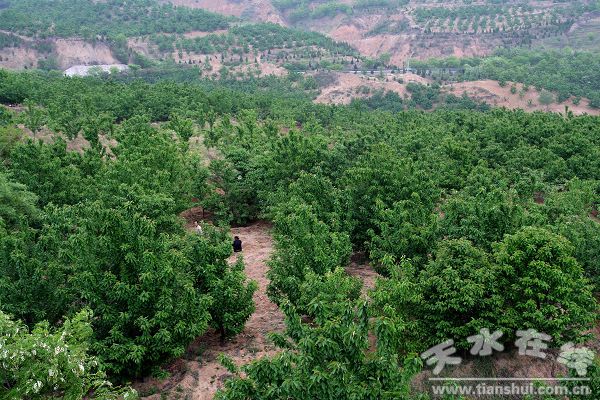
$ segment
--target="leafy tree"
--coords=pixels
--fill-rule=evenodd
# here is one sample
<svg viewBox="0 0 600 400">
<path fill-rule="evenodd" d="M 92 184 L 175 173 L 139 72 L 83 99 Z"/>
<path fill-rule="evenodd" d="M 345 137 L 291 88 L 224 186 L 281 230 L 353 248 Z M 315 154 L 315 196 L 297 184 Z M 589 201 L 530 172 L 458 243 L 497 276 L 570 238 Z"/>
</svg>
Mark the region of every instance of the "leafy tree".
<svg viewBox="0 0 600 400">
<path fill-rule="evenodd" d="M 197 290 L 193 274 L 189 269 L 192 249 L 182 236 L 158 231 L 156 223 L 145 216 L 129 208 L 111 208 L 98 201 L 48 210 L 33 257 L 24 267 L 25 271 L 17 282 L 31 278 L 31 288 L 25 293 L 4 292 L 0 301 L 20 296 L 33 299 L 41 298 L 35 303 L 29 299 L 27 313 L 36 317 L 42 315 L 54 324 L 62 315 L 76 312 L 84 304 L 102 317 L 93 321 L 94 334 L 90 349 L 98 355 L 107 370 L 115 374 L 132 375 L 141 373 L 165 360 L 183 354 L 188 343 L 206 330 L 210 320 L 209 308 L 211 300 L 208 295 Z M 43 284 L 42 288 L 36 281 L 40 280 Z"/>
<path fill-rule="evenodd" d="M 213 301 L 210 311 L 212 316 L 211 322 L 221 334 L 221 338 L 222 344 L 226 338 L 239 334 L 243 330 L 245 323 L 254 311 L 255 307 L 252 296 L 257 289 L 257 282 L 251 281 L 246 284 L 246 277 L 243 272 L 244 266 L 242 259 L 240 258 L 231 266 L 226 266 L 222 274 L 219 278 L 211 283 L 211 294 Z"/>
<path fill-rule="evenodd" d="M 97 35 L 113 37 L 120 35 L 139 36 L 160 32 L 173 32 L 182 33 L 195 30 L 210 31 L 227 28 L 229 24 L 227 17 L 201 10 L 184 7 L 176 7 L 170 4 L 161 5 L 157 1 L 149 0 L 127 2 L 120 0 L 99 3 L 89 0 L 85 0 L 76 4 L 69 0 L 52 1 L 48 0 L 37 1 L 26 0 L 11 4 L 0 16 L 0 28 L 31 36 L 42 36 L 55 35 L 61 37 L 82 36 L 88 40 Z"/>
<path fill-rule="evenodd" d="M 574 256 L 581 265 L 587 277 L 594 285 L 594 292 L 600 291 L 600 223 L 590 219 L 588 216 L 569 216 L 563 218 L 554 225 L 554 231 L 568 239 L 574 245 Z"/>
<path fill-rule="evenodd" d="M 28 141 L 17 145 L 10 151 L 10 167 L 11 173 L 15 180 L 25 185 L 38 196 L 40 206 L 44 206 L 49 203 L 60 204 L 74 204 L 82 200 L 87 194 L 93 178 L 97 171 L 99 156 L 86 153 L 87 157 L 78 153 L 67 151 L 67 143 L 58 137 L 53 143 L 46 145 L 41 142 Z M 95 166 L 96 168 L 85 169 L 86 164 Z"/>
<path fill-rule="evenodd" d="M 352 224 L 351 237 L 354 244 L 358 246 L 363 246 L 371 236 L 379 234 L 375 229 L 376 223 L 377 207 L 391 207 L 396 201 L 409 200 L 415 192 L 419 197 L 423 208 L 432 210 L 438 195 L 438 191 L 429 177 L 414 163 L 409 160 L 403 159 L 388 145 L 381 144 L 376 146 L 366 155 L 360 158 L 356 165 L 347 170 L 344 184 L 348 198 L 348 205 L 347 216 Z"/>
<path fill-rule="evenodd" d="M 516 331 L 530 328 L 552 335 L 555 344 L 583 340 L 583 335 L 597 315 L 597 306 L 581 268 L 572 255 L 573 249 L 566 239 L 540 228 L 527 227 L 512 235 L 507 235 L 504 241 L 496 245 L 493 257 L 463 239 L 440 242 L 432 260 L 420 271 L 407 262 L 397 265 L 390 264 L 391 278 L 379 281 L 372 295 L 375 310 L 396 320 L 405 340 L 397 343 L 399 349 L 405 351 L 421 351 L 452 337 L 460 349 L 468 346 L 466 338 L 478 332 L 480 328 L 499 329 L 505 333 L 502 339 L 507 342 L 514 339 Z"/>
<path fill-rule="evenodd" d="M 17 236 L 14 243 L 1 241 L 0 303 L 4 309 L 31 323 L 45 319 L 54 324 L 65 315 L 72 315 L 85 306 L 103 317 L 93 320 L 94 334 L 90 346 L 108 372 L 122 376 L 140 374 L 170 358 L 180 356 L 191 341 L 206 331 L 210 323 L 224 328 L 227 335 L 239 331 L 251 312 L 253 285 L 243 286 L 241 266 L 229 268 L 225 260 L 231 252 L 228 237 L 216 235 L 204 242 L 188 240 L 178 214 L 187 204 L 191 191 L 197 190 L 198 184 L 193 185 L 186 155 L 168 132 L 151 128 L 142 117 L 123 122 L 115 134 L 120 144 L 113 151 L 115 158 L 103 159 L 97 152 L 75 153 L 66 152 L 64 141 L 50 145 L 28 143 L 15 149 L 11 167 L 23 165 L 18 175 L 36 187 L 36 194 L 55 196 L 52 189 L 46 190 L 36 182 L 64 185 L 66 192 L 88 197 L 73 201 L 71 196 L 55 197 L 56 202 L 40 198 L 43 211 L 39 230 L 35 236 Z M 210 309 L 214 298 L 219 299 L 223 307 Z M 67 171 L 78 180 L 59 179 Z M 233 294 L 223 289 L 224 285 L 237 290 Z M 83 179 L 93 171 L 95 179 Z"/>
<path fill-rule="evenodd" d="M 431 261 L 419 271 L 408 262 L 403 262 L 399 265 L 388 265 L 391 275 L 388 279 L 378 280 L 376 288 L 372 294 L 374 308 L 380 313 L 394 319 L 400 328 L 402 340 L 396 344 L 401 351 L 422 351 L 452 337 L 459 348 L 468 346 L 466 338 L 478 332 L 480 328 L 493 328 L 502 303 L 501 293 L 495 285 L 496 276 L 488 256 L 485 252 L 475 247 L 466 239 L 444 241 L 439 244 Z"/>
<path fill-rule="evenodd" d="M 5 160 L 8 156 L 14 146 L 16 146 L 21 139 L 24 134 L 18 129 L 9 125 L 7 126 L 0 126 L 0 159 Z"/>
<path fill-rule="evenodd" d="M 25 114 L 25 126 L 33 133 L 34 137 L 41 128 L 42 128 L 46 121 L 46 114 L 45 110 L 35 105 L 32 101 L 29 100 L 25 102 L 26 109 Z"/>
<path fill-rule="evenodd" d="M 497 313 L 499 325 L 510 331 L 532 328 L 552 336 L 554 343 L 560 344 L 570 341 L 581 341 L 582 335 L 597 318 L 598 305 L 592 295 L 588 281 L 584 278 L 583 269 L 573 256 L 574 248 L 566 239 L 541 228 L 525 227 L 513 235 L 507 235 L 503 241 L 494 247 L 494 257 L 498 267 L 496 286 L 502 290 L 503 296 L 502 312 Z"/>
<path fill-rule="evenodd" d="M 314 314 L 315 309 L 333 316 L 343 314 L 347 311 L 347 300 L 353 301 L 358 299 L 360 295 L 362 286 L 362 281 L 358 278 L 347 275 L 343 268 L 339 267 L 333 271 L 327 272 L 323 275 L 319 275 L 311 271 L 308 272 L 300 289 L 301 296 L 298 302 L 297 311 L 304 312 L 309 316 Z"/>
<path fill-rule="evenodd" d="M 46 321 L 38 324 L 30 331 L 22 323 L 13 320 L 0 310 L 0 344 L 2 348 L 0 355 L 0 379 L 3 383 L 0 387 L 0 396 L 4 399 L 38 399 L 59 398 L 71 400 L 90 399 L 106 400 L 111 399 L 137 399 L 137 393 L 131 389 L 114 387 L 106 378 L 106 374 L 95 357 L 88 355 L 89 343 L 92 333 L 90 322 L 93 314 L 87 310 L 83 310 L 72 317 L 66 320 L 60 328 L 52 329 Z"/>
<path fill-rule="evenodd" d="M 517 194 L 508 188 L 505 182 L 500 181 L 500 175 L 482 167 L 476 167 L 467 179 L 466 186 L 458 193 L 450 197 L 446 203 L 441 206 L 443 217 L 440 222 L 440 234 L 445 237 L 456 239 L 463 238 L 470 240 L 476 245 L 489 249 L 492 243 L 501 240 L 508 233 L 512 233 L 522 225 L 524 210 L 520 204 Z"/>
<path fill-rule="evenodd" d="M 553 94 L 543 89 L 539 96 L 539 102 L 541 105 L 548 106 L 553 103 L 555 99 Z"/>
<path fill-rule="evenodd" d="M 112 133 L 114 118 L 108 113 L 103 113 L 97 114 L 91 111 L 83 117 L 82 126 L 82 132 L 83 136 L 90 144 L 95 149 L 99 149 L 100 145 L 100 136 L 102 133 L 107 134 Z"/>
<path fill-rule="evenodd" d="M 0 127 L 3 127 L 7 125 L 12 122 L 13 118 L 13 114 L 9 109 L 5 107 L 0 105 Z"/>
<path fill-rule="evenodd" d="M 370 258 L 377 261 L 382 265 L 381 261 L 387 256 L 391 256 L 399 261 L 402 257 L 410 258 L 417 265 L 426 261 L 430 249 L 435 240 L 437 220 L 431 209 L 423 206 L 418 194 L 414 193 L 410 199 L 395 202 L 391 208 L 385 208 L 380 201 L 376 206 L 376 214 L 374 218 L 378 233 L 372 237 L 368 247 L 370 251 Z"/>
<path fill-rule="evenodd" d="M 322 275 L 333 270 L 337 267 L 345 265 L 349 258 L 351 250 L 349 239 L 346 233 L 332 231 L 326 223 L 317 218 L 311 206 L 293 199 L 288 203 L 282 204 L 274 214 L 273 220 L 275 225 L 274 233 L 275 245 L 275 251 L 269 263 L 270 268 L 268 275 L 270 281 L 268 289 L 269 296 L 279 304 L 286 298 L 293 304 L 297 304 L 301 296 L 300 287 L 309 271 Z"/>
<path fill-rule="evenodd" d="M 289 302 L 281 304 L 286 315 L 286 335 L 273 335 L 274 342 L 284 350 L 274 357 L 261 359 L 245 366 L 239 371 L 231 361 L 225 360 L 225 364 L 236 376 L 225 383 L 225 388 L 216 394 L 218 400 L 250 398 L 273 399 L 296 399 L 307 398 L 334 399 L 411 398 L 409 385 L 412 376 L 420 370 L 420 360 L 409 356 L 402 366 L 385 339 L 393 329 L 382 318 L 374 323 L 378 338 L 376 350 L 369 350 L 369 336 L 370 326 L 366 304 L 362 301 L 348 301 L 346 311 L 335 318 L 330 318 L 329 308 L 316 304 L 312 307 L 315 317 L 311 323 L 304 323 Z"/>
<path fill-rule="evenodd" d="M 187 143 L 194 133 L 193 122 L 192 120 L 184 117 L 174 112 L 169 119 L 168 128 L 176 132 L 179 136 L 183 143 Z"/>
<path fill-rule="evenodd" d="M 270 193 L 267 202 L 267 216 L 272 220 L 281 205 L 293 200 L 310 205 L 313 211 L 318 219 L 325 222 L 332 230 L 339 231 L 345 231 L 344 221 L 341 217 L 343 210 L 343 194 L 341 189 L 335 186 L 331 180 L 320 171 L 314 173 L 301 172 L 298 178 L 287 186 L 280 186 L 275 193 Z"/>
<path fill-rule="evenodd" d="M 0 171 L 0 224 L 8 229 L 26 226 L 31 222 L 39 218 L 40 212 L 37 206 L 38 199 L 36 195 L 28 191 L 24 185 L 11 181 L 7 175 Z"/>
</svg>

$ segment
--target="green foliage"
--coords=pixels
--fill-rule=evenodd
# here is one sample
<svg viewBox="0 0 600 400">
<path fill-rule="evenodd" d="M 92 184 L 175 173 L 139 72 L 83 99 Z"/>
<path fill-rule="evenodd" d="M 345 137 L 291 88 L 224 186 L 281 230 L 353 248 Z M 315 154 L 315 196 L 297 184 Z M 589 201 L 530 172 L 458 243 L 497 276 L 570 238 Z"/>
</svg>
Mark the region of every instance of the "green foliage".
<svg viewBox="0 0 600 400">
<path fill-rule="evenodd" d="M 287 203 L 282 204 L 273 214 L 275 247 L 275 251 L 269 263 L 270 268 L 268 275 L 270 282 L 268 289 L 269 296 L 279 304 L 286 298 L 293 304 L 297 304 L 301 296 L 300 288 L 307 275 L 311 271 L 319 275 L 332 271 L 337 267 L 345 265 L 349 258 L 351 250 L 350 242 L 347 233 L 333 231 L 325 222 L 318 219 L 312 206 L 302 203 L 296 199 L 292 199 Z"/>
<path fill-rule="evenodd" d="M 37 207 L 37 196 L 26 189 L 25 185 L 13 182 L 9 178 L 6 174 L 0 171 L 0 225 L 8 229 L 16 228 L 29 225 L 29 223 L 35 220 L 39 217 L 39 211 Z"/>
<path fill-rule="evenodd" d="M 226 17 L 199 9 L 162 5 L 153 0 L 112 0 L 104 2 L 64 0 L 24 0 L 22 1 L 11 1 L 10 6 L 0 12 L 0 29 L 6 30 L 25 35 L 44 37 L 51 36 L 68 37 L 81 36 L 86 39 L 94 39 L 98 36 L 115 37 L 120 34 L 129 37 L 146 35 L 154 33 L 182 33 L 195 30 L 210 31 L 227 28 L 229 24 Z"/>
<path fill-rule="evenodd" d="M 466 68 L 466 79 L 474 79 L 489 78 L 499 80 L 503 79 L 520 82 L 546 89 L 547 91 L 558 92 L 562 99 L 569 96 L 581 96 L 596 99 L 600 90 L 600 83 L 591 72 L 598 67 L 600 61 L 597 54 L 586 52 L 553 51 L 516 49 L 499 50 L 492 58 L 462 61 L 474 68 Z M 554 101 L 552 93 L 543 92 L 540 96 L 540 104 L 547 105 Z"/>
<path fill-rule="evenodd" d="M 184 117 L 174 112 L 170 117 L 167 127 L 175 131 L 182 141 L 187 144 L 189 140 L 194 134 L 193 120 Z"/>
<path fill-rule="evenodd" d="M 424 206 L 418 194 L 414 193 L 410 199 L 395 202 L 391 208 L 385 208 L 382 202 L 377 203 L 374 218 L 378 234 L 374 234 L 375 230 L 370 231 L 373 236 L 368 246 L 370 250 L 370 259 L 381 262 L 387 257 L 391 256 L 397 260 L 406 257 L 411 259 L 417 264 L 424 262 L 427 258 L 432 246 L 435 242 L 437 223 L 436 218 L 431 207 Z"/>
<path fill-rule="evenodd" d="M 0 125 L 0 160 L 5 160 L 9 155 L 12 150 L 18 143 L 22 137 L 22 131 L 12 126 L 4 126 Z"/>
<path fill-rule="evenodd" d="M 541 105 L 547 106 L 551 104 L 555 101 L 553 94 L 547 91 L 543 90 L 540 94 L 539 97 L 539 101 Z"/>
<path fill-rule="evenodd" d="M 561 219 L 555 226 L 555 231 L 569 240 L 574 245 L 574 255 L 583 268 L 587 277 L 594 285 L 594 292 L 600 292 L 600 223 L 591 219 L 587 216 L 569 216 Z"/>
<path fill-rule="evenodd" d="M 25 192 L 23 186 L 9 182 L 2 185 L 7 202 L 1 213 L 11 228 L 18 222 L 23 226 L 15 235 L 3 236 L 0 241 L 0 304 L 3 309 L 31 323 L 46 320 L 55 325 L 65 315 L 73 315 L 85 306 L 103 317 L 92 320 L 94 334 L 89 347 L 107 371 L 118 376 L 139 375 L 171 358 L 181 356 L 190 342 L 203 333 L 211 323 L 223 329 L 227 336 L 239 332 L 252 310 L 253 284 L 244 285 L 243 266 L 228 267 L 226 260 L 231 252 L 230 239 L 224 234 L 208 234 L 200 240 L 190 240 L 178 215 L 188 204 L 192 191 L 206 191 L 194 179 L 208 174 L 187 157 L 187 148 L 174 141 L 171 132 L 153 128 L 142 118 L 134 118 L 123 123 L 113 134 L 119 144 L 112 148 L 112 157 L 106 158 L 94 148 L 82 154 L 67 151 L 65 141 L 57 140 L 51 145 L 29 142 L 17 146 L 11 153 L 10 172 L 15 178 L 33 188 L 42 209 L 35 232 L 26 226 L 34 221 L 29 215 L 36 197 Z"/>
<path fill-rule="evenodd" d="M 15 279 L 20 285 L 30 278 L 31 287 L 25 292 L 5 291 L 0 300 L 9 311 L 30 316 L 27 320 L 47 319 L 54 323 L 64 314 L 76 312 L 82 303 L 103 317 L 93 321 L 94 333 L 91 349 L 97 354 L 108 371 L 117 374 L 137 374 L 169 358 L 182 355 L 188 343 L 206 330 L 210 317 L 208 310 L 210 298 L 196 289 L 194 277 L 189 268 L 192 249 L 182 236 L 159 232 L 156 223 L 131 208 L 111 208 L 99 201 L 48 210 L 37 245 L 32 252 L 35 257 L 24 265 L 23 272 L 29 275 L 17 277 L 10 273 L 5 280 Z M 15 299 L 24 298 L 23 309 L 17 309 Z M 43 294 L 42 298 L 35 303 L 31 300 Z"/>
<path fill-rule="evenodd" d="M 89 184 L 96 171 L 87 169 L 98 164 L 97 157 L 85 157 L 79 154 L 67 151 L 67 145 L 65 141 L 59 139 L 50 145 L 45 145 L 40 142 L 29 141 L 25 143 L 20 143 L 11 150 L 11 171 L 15 179 L 33 190 L 39 198 L 40 205 L 44 206 L 50 203 L 59 204 L 74 204 L 85 198 Z"/>
<path fill-rule="evenodd" d="M 555 343 L 560 344 L 570 341 L 581 341 L 581 334 L 587 330 L 597 317 L 598 305 L 592 295 L 588 281 L 584 277 L 582 268 L 573 256 L 574 250 L 571 244 L 564 238 L 540 228 L 527 227 L 512 235 L 507 235 L 504 241 L 495 246 L 494 257 L 498 267 L 496 286 L 504 291 L 502 311 L 498 313 L 499 324 L 509 330 L 526 329 L 532 328 L 552 336 Z"/>
<path fill-rule="evenodd" d="M 46 122 L 46 118 L 47 118 L 45 110 L 37 106 L 31 101 L 25 101 L 26 110 L 25 114 L 24 125 L 35 135 L 41 129 Z"/>
<path fill-rule="evenodd" d="M 381 320 L 375 322 L 378 337 L 376 351 L 369 351 L 369 336 L 370 326 L 366 304 L 361 301 L 349 302 L 345 312 L 333 318 L 329 313 L 329 307 L 314 306 L 315 317 L 311 324 L 303 323 L 293 307 L 287 303 L 282 304 L 287 326 L 286 335 L 274 336 L 276 344 L 284 348 L 281 353 L 271 358 L 263 358 L 243 367 L 244 377 L 234 370 L 237 376 L 225 383 L 225 388 L 216 395 L 219 400 L 252 398 L 257 399 L 293 399 L 306 398 L 331 399 L 366 399 L 383 398 L 410 399 L 410 380 L 420 369 L 420 360 L 409 357 L 402 365 L 386 344 L 385 334 L 394 329 Z"/>
<path fill-rule="evenodd" d="M 93 313 L 84 310 L 64 322 L 60 328 L 53 329 L 45 322 L 36 325 L 30 332 L 22 323 L 14 321 L 6 314 L 0 312 L 0 379 L 3 383 L 0 387 L 0 396 L 4 399 L 37 399 L 60 398 L 69 400 L 94 399 L 104 400 L 113 399 L 137 399 L 137 393 L 131 389 L 114 387 L 106 379 L 106 375 L 96 359 L 88 354 L 88 343 L 92 334 L 90 323 Z"/>
<path fill-rule="evenodd" d="M 593 364 L 588 367 L 586 377 L 590 379 L 586 384 L 591 390 L 592 395 L 597 395 L 600 391 L 600 358 L 596 357 Z M 583 400 L 587 397 L 589 397 L 589 395 L 580 394 L 570 395 L 570 399 L 575 400 Z M 566 386 L 570 389 L 572 393 L 575 393 L 574 388 L 577 385 L 576 380 L 567 381 Z M 569 372 L 569 378 L 577 378 L 578 376 L 575 370 L 571 369 Z"/>
<path fill-rule="evenodd" d="M 325 17 L 333 17 L 339 14 L 352 14 L 352 9 L 349 5 L 340 3 L 336 1 L 329 1 L 312 6 L 310 1 L 273 0 L 273 5 L 282 12 L 286 12 L 289 20 L 293 23 L 309 19 L 317 19 Z"/>
<path fill-rule="evenodd" d="M 414 104 L 426 110 L 432 109 L 433 104 L 437 102 L 440 93 L 440 89 L 439 85 L 426 86 L 424 85 L 412 82 L 409 82 L 406 87 L 411 94 L 411 99 Z"/>
<path fill-rule="evenodd" d="M 464 348 L 464 338 L 483 327 L 511 330 L 532 327 L 555 336 L 556 343 L 577 339 L 595 318 L 596 306 L 583 273 L 597 282 L 598 222 L 591 215 L 599 207 L 600 141 L 598 117 L 480 109 L 457 98 L 450 101 L 469 110 L 450 109 L 447 96 L 437 93 L 448 108 L 429 113 L 414 110 L 398 112 L 396 100 L 383 96 L 381 107 L 357 102 L 347 107 L 313 104 L 299 76 L 245 80 L 198 81 L 199 68 L 133 70 L 132 74 L 69 79 L 52 74 L 0 72 L 0 102 L 31 103 L 33 112 L 47 113 L 46 127 L 63 132 L 67 140 L 83 135 L 91 144 L 82 151 L 70 151 L 65 139 L 51 138 L 52 144 L 19 140 L 15 123 L 26 118 L 27 111 L 4 119 L 0 190 L 0 308 L 32 326 L 46 319 L 52 327 L 88 307 L 96 314 L 89 348 L 106 370 L 120 379 L 144 373 L 178 355 L 211 325 L 228 335 L 238 333 L 252 311 L 253 284 L 244 279 L 242 264 L 228 265 L 232 247 L 224 223 L 271 219 L 276 248 L 270 264 L 268 294 L 286 310 L 296 333 L 276 342 L 291 349 L 278 358 L 263 360 L 245 378 L 235 377 L 222 396 L 267 398 L 308 397 L 378 398 L 408 396 L 402 386 L 397 356 L 452 336 Z M 379 282 L 366 318 L 359 297 L 360 283 L 343 272 L 352 251 L 366 250 L 372 263 L 390 277 Z M 202 206 L 217 227 L 205 223 L 203 235 L 186 233 L 179 213 L 194 205 Z M 440 90 L 433 86 L 414 89 L 425 101 Z M 369 328 L 377 335 L 377 350 L 364 345 Z M 205 139 L 203 144 L 188 140 L 195 131 Z M 299 312 L 307 323 L 296 323 Z"/>
<path fill-rule="evenodd" d="M 476 167 L 468 178 L 465 187 L 458 193 L 451 196 L 441 207 L 443 217 L 440 222 L 440 236 L 454 239 L 463 238 L 467 239 L 477 246 L 490 249 L 492 243 L 500 240 L 508 233 L 512 233 L 523 224 L 524 210 L 520 203 L 516 192 L 507 187 L 506 183 L 501 181 L 500 175 L 486 168 Z"/>
<path fill-rule="evenodd" d="M 315 32 L 287 28 L 278 24 L 268 23 L 260 23 L 256 24 L 244 24 L 230 28 L 226 34 L 213 34 L 192 39 L 185 38 L 177 40 L 162 36 L 155 37 L 155 42 L 165 49 L 172 49 L 174 44 L 176 48 L 200 54 L 227 53 L 237 50 L 247 54 L 250 46 L 254 49 L 263 52 L 268 52 L 265 56 L 269 55 L 274 52 L 299 50 L 305 58 L 312 59 L 323 50 L 331 54 L 359 56 L 355 49 L 346 43 L 336 41 L 322 34 Z"/>
<path fill-rule="evenodd" d="M 342 315 L 346 310 L 348 305 L 347 302 L 357 300 L 360 294 L 363 283 L 359 278 L 348 276 L 343 268 L 336 268 L 334 271 L 319 275 L 311 271 L 306 275 L 305 279 L 300 288 L 301 297 L 298 302 L 298 310 L 304 312 L 309 316 L 315 314 L 314 309 L 332 315 Z"/>
<path fill-rule="evenodd" d="M 5 107 L 0 105 L 0 127 L 3 127 L 9 124 L 13 120 L 13 116 L 9 109 Z"/>
<path fill-rule="evenodd" d="M 246 322 L 255 309 L 253 299 L 253 295 L 257 288 L 257 284 L 254 280 L 245 284 L 244 265 L 240 257 L 232 266 L 225 266 L 218 279 L 213 281 L 210 291 L 213 301 L 210 311 L 212 316 L 211 322 L 220 333 L 222 341 L 229 337 L 239 334 L 243 329 Z"/>
<path fill-rule="evenodd" d="M 22 43 L 22 39 L 15 35 L 11 33 L 8 33 L 0 32 L 0 50 L 1 50 L 6 48 L 17 47 Z"/>
<path fill-rule="evenodd" d="M 420 205 L 426 209 L 432 210 L 439 193 L 434 184 L 420 167 L 409 160 L 401 159 L 389 145 L 381 144 L 376 146 L 366 155 L 359 160 L 357 164 L 348 170 L 345 177 L 347 190 L 348 202 L 347 217 L 352 225 L 351 237 L 354 244 L 361 247 L 372 237 L 380 234 L 376 227 L 377 222 L 376 217 L 382 213 L 381 209 L 393 207 L 396 202 L 410 200 L 415 193 L 420 198 Z"/>
<path fill-rule="evenodd" d="M 401 330 L 400 336 L 402 340 L 396 343 L 399 351 L 423 351 L 450 338 L 454 339 L 458 348 L 467 346 L 465 338 L 479 332 L 479 328 L 492 328 L 498 311 L 502 304 L 498 289 L 495 283 L 495 277 L 488 255 L 483 251 L 475 247 L 468 241 L 461 239 L 440 242 L 432 259 L 423 269 L 419 270 L 408 262 L 403 262 L 399 265 L 389 264 L 390 278 L 379 280 L 372 295 L 374 308 L 380 313 L 395 320 Z"/>
<path fill-rule="evenodd" d="M 552 336 L 553 342 L 559 345 L 569 341 L 580 341 L 597 315 L 597 306 L 582 269 L 572 255 L 573 249 L 566 239 L 540 228 L 527 227 L 512 235 L 507 235 L 503 241 L 494 245 L 494 252 L 491 256 L 465 239 L 441 241 L 431 261 L 421 269 L 415 269 L 408 261 L 398 265 L 390 264 L 391 278 L 379 281 L 372 295 L 375 309 L 398 320 L 405 340 L 397 345 L 402 351 L 422 351 L 450 338 L 454 339 L 458 348 L 469 347 L 466 338 L 477 333 L 482 328 L 504 331 L 503 341 L 513 340 L 516 331 L 532 328 Z"/>
</svg>

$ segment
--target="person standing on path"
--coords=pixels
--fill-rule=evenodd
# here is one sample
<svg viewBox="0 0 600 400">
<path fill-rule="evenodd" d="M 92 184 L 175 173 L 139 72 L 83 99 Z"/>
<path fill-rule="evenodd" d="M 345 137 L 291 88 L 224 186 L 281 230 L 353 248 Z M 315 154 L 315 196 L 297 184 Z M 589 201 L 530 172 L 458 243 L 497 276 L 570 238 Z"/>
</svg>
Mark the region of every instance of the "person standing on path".
<svg viewBox="0 0 600 400">
<path fill-rule="evenodd" d="M 234 239 L 232 247 L 233 246 L 234 253 L 235 252 L 242 252 L 242 242 L 238 236 L 235 236 Z"/>
</svg>

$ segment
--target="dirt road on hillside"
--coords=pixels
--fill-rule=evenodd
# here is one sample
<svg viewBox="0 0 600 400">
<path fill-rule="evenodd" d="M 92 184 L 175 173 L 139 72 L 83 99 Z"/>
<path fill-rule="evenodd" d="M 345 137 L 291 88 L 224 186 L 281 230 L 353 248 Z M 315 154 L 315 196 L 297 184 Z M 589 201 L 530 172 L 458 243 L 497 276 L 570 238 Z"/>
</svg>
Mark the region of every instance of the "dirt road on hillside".
<svg viewBox="0 0 600 400">
<path fill-rule="evenodd" d="M 269 224 L 259 221 L 247 227 L 233 228 L 232 235 L 238 235 L 243 242 L 243 254 L 247 278 L 257 281 L 258 289 L 254 295 L 256 310 L 247 323 L 243 332 L 222 346 L 219 342 L 219 335 L 215 332 L 211 331 L 199 338 L 190 346 L 185 357 L 174 364 L 171 378 L 163 382 L 154 380 L 143 384 L 137 389 L 144 398 L 155 400 L 161 399 L 161 394 L 169 399 L 211 400 L 216 392 L 231 375 L 218 361 L 219 354 L 223 353 L 232 358 L 237 365 L 242 365 L 262 356 L 275 354 L 277 350 L 266 337 L 269 332 L 280 331 L 284 329 L 283 315 L 276 305 L 269 300 L 266 294 L 268 282 L 266 275 L 267 268 L 266 263 L 272 253 L 273 247 Z M 228 259 L 230 263 L 235 263 L 237 254 Z"/>
</svg>

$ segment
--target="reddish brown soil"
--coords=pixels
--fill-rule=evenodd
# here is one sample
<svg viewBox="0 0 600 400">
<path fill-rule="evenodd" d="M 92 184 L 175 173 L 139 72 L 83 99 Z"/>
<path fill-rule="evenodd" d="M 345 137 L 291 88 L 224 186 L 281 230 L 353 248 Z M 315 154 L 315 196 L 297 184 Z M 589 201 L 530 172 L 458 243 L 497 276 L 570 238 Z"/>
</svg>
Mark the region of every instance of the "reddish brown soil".
<svg viewBox="0 0 600 400">
<path fill-rule="evenodd" d="M 376 71 L 374 75 L 366 74 L 342 73 L 335 73 L 336 78 L 333 84 L 322 89 L 315 102 L 327 104 L 349 104 L 353 98 L 359 98 L 370 97 L 376 90 L 392 91 L 397 93 L 402 97 L 406 95 L 406 84 L 409 82 L 415 82 L 424 84 L 428 83 L 428 80 L 412 73 L 402 74 L 386 74 L 382 79 Z M 393 79 L 402 78 L 404 82 L 402 85 Z M 366 88 L 370 89 L 367 94 L 362 91 Z"/>
<path fill-rule="evenodd" d="M 574 105 L 572 99 L 570 99 L 561 104 L 555 103 L 548 106 L 544 106 L 540 105 L 539 100 L 540 93 L 532 87 L 520 97 L 519 92 L 523 88 L 523 84 L 515 83 L 518 92 L 512 95 L 511 90 L 512 82 L 507 82 L 506 87 L 501 87 L 497 81 L 487 80 L 481 80 L 477 81 L 470 81 L 448 85 L 443 88 L 447 93 L 452 93 L 459 96 L 466 92 L 469 97 L 486 102 L 492 106 L 505 107 L 512 109 L 520 108 L 529 111 L 539 111 L 564 112 L 567 105 L 574 114 L 578 115 L 586 113 L 590 115 L 600 115 L 600 110 L 594 109 L 588 106 L 589 101 L 586 99 L 582 99 L 579 105 Z"/>
<path fill-rule="evenodd" d="M 360 278 L 363 282 L 363 293 L 366 294 L 368 290 L 375 288 L 377 278 L 382 277 L 368 264 L 368 260 L 364 254 L 357 253 L 353 257 L 350 263 L 346 268 L 346 271 L 349 275 Z"/>
</svg>

